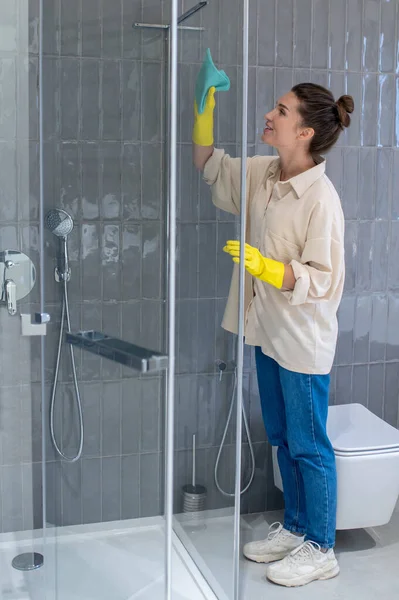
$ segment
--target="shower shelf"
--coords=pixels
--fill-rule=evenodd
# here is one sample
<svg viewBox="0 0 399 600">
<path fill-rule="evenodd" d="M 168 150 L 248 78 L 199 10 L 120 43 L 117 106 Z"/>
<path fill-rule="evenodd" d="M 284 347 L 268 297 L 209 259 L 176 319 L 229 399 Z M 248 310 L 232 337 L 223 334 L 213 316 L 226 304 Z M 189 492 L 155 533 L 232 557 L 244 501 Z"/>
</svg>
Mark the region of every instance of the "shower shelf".
<svg viewBox="0 0 399 600">
<path fill-rule="evenodd" d="M 67 343 L 81 348 L 92 353 L 129 367 L 141 373 L 152 373 L 167 369 L 168 365 L 168 357 L 160 353 L 153 351 L 105 334 L 101 332 L 93 331 L 81 331 L 76 333 L 66 333 L 66 339 Z"/>
</svg>

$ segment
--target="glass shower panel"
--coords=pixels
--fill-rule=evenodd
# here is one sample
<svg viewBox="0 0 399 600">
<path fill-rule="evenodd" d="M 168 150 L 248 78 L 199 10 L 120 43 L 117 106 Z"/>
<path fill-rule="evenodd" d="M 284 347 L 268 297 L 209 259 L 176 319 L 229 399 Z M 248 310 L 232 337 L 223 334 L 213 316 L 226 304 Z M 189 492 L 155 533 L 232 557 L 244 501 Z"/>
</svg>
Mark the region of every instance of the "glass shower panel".
<svg viewBox="0 0 399 600">
<path fill-rule="evenodd" d="M 222 249 L 228 239 L 237 239 L 239 232 L 239 219 L 213 206 L 210 189 L 193 165 L 191 152 L 194 94 L 196 79 L 208 48 L 217 67 L 225 71 L 231 82 L 230 91 L 216 93 L 215 128 L 215 145 L 234 157 L 240 155 L 241 128 L 242 34 L 242 0 L 222 1 L 209 3 L 183 24 L 199 28 L 203 31 L 182 30 L 179 61 L 179 157 L 177 335 L 178 345 L 176 387 L 175 439 L 175 531 L 218 598 L 234 599 L 234 527 L 236 448 L 237 337 L 222 329 L 221 324 L 230 286 L 232 263 Z M 183 9 L 189 8 L 193 3 L 184 2 Z"/>
<path fill-rule="evenodd" d="M 0 524 L 1 597 L 44 598 L 42 491 L 42 447 L 41 443 L 42 365 L 40 357 L 41 339 L 47 325 L 36 324 L 34 315 L 41 312 L 42 299 L 40 253 L 41 218 L 39 180 L 39 123 L 37 105 L 37 83 L 39 60 L 37 13 L 26 1 L 4 0 L 1 5 L 0 20 L 0 284 L 0 441 L 1 445 L 0 460 L 1 517 Z"/>
<path fill-rule="evenodd" d="M 132 25 L 143 20 L 162 24 L 163 17 L 159 2 L 117 0 L 113 2 L 61 0 L 44 4 L 44 153 L 46 227 L 45 258 L 46 309 L 52 317 L 46 344 L 47 522 L 50 527 L 57 561 L 54 595 L 63 600 L 79 596 L 83 588 L 87 598 L 122 600 L 132 597 L 162 598 L 164 586 L 164 431 L 165 275 L 164 115 L 163 110 L 165 50 L 164 31 L 148 32 Z"/>
</svg>

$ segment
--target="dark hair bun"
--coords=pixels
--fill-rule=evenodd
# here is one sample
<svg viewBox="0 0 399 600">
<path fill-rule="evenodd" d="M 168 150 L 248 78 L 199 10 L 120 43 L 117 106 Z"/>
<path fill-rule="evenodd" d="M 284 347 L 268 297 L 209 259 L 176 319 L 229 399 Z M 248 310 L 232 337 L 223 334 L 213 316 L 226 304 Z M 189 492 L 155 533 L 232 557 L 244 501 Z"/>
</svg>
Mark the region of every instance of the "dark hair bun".
<svg viewBox="0 0 399 600">
<path fill-rule="evenodd" d="M 349 115 L 354 112 L 354 101 L 352 96 L 347 95 L 343 95 L 336 101 L 336 105 L 338 110 L 338 114 L 340 122 L 343 127 L 349 127 L 351 120 Z"/>
</svg>

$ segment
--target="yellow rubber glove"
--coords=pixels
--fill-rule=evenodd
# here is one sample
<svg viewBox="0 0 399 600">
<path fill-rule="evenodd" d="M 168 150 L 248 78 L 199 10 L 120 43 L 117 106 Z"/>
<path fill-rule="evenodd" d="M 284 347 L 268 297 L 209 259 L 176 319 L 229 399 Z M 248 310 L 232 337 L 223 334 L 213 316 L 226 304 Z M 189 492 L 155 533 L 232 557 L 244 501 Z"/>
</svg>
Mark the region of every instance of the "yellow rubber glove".
<svg viewBox="0 0 399 600">
<path fill-rule="evenodd" d="M 285 265 L 282 263 L 265 257 L 255 248 L 245 243 L 245 269 L 253 276 L 279 289 L 282 289 L 285 271 Z M 240 263 L 240 241 L 227 241 L 226 245 L 223 249 L 224 251 L 232 256 L 235 263 Z"/>
<path fill-rule="evenodd" d="M 214 142 L 214 136 L 213 132 L 214 124 L 214 111 L 216 103 L 214 96 L 216 91 L 216 87 L 211 87 L 208 93 L 204 112 L 201 114 L 198 113 L 198 109 L 196 101 L 194 103 L 194 125 L 192 139 L 195 144 L 202 146 L 212 146 Z"/>
</svg>

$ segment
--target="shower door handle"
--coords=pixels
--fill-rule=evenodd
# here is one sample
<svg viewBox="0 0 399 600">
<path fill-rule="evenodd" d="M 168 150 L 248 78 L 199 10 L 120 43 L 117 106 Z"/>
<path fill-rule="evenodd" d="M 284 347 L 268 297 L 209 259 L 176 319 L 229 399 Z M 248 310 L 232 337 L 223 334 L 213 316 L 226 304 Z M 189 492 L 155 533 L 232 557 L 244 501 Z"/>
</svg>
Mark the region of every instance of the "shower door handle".
<svg viewBox="0 0 399 600">
<path fill-rule="evenodd" d="M 13 280 L 10 279 L 5 281 L 4 286 L 5 302 L 6 300 L 9 315 L 14 316 L 17 312 L 17 298 L 16 285 Z"/>
<path fill-rule="evenodd" d="M 31 316 L 30 314 L 20 314 L 21 318 L 22 336 L 45 336 L 47 332 L 47 325 L 50 321 L 50 315 L 47 313 L 35 313 L 34 321 L 36 322 L 32 323 Z"/>
</svg>

